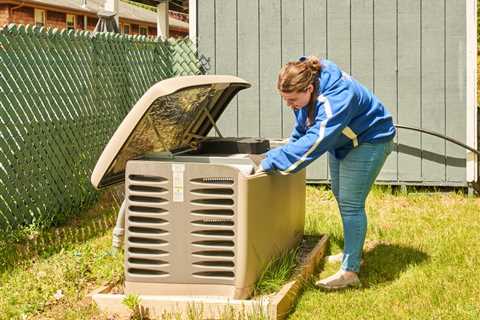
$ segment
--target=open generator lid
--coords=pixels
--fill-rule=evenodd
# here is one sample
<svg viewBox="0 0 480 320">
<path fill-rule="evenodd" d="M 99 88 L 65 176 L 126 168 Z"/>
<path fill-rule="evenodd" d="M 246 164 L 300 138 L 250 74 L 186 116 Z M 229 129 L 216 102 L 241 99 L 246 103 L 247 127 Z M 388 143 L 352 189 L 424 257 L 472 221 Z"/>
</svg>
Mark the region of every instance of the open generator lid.
<svg viewBox="0 0 480 320">
<path fill-rule="evenodd" d="M 166 154 L 189 148 L 196 142 L 203 140 L 207 135 L 231 100 L 241 90 L 251 86 L 247 81 L 234 76 L 212 75 L 201 75 L 197 76 L 185 76 L 167 79 L 159 82 L 150 88 L 138 101 L 130 111 L 115 132 L 99 158 L 91 176 L 91 182 L 95 188 L 100 188 L 123 181 L 126 164 L 128 160 L 141 158 L 146 154 L 154 152 Z"/>
</svg>

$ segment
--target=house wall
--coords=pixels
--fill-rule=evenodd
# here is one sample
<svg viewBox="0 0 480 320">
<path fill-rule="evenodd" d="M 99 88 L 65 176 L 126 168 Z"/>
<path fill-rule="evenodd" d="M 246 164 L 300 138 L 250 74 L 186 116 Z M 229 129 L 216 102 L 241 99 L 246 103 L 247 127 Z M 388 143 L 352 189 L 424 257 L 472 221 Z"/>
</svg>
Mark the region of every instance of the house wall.
<svg viewBox="0 0 480 320">
<path fill-rule="evenodd" d="M 9 14 L 9 5 L 7 4 L 0 4 L 0 26 L 7 24 L 10 21 L 8 20 Z"/>
<path fill-rule="evenodd" d="M 139 34 L 139 25 L 137 24 L 131 24 L 130 33 L 131 34 L 135 34 L 133 35 Z"/>
<path fill-rule="evenodd" d="M 80 15 L 76 16 L 76 24 L 75 28 L 78 29 L 79 29 L 83 30 L 84 28 L 84 17 L 83 15 Z"/>
<path fill-rule="evenodd" d="M 294 124 L 292 113 L 283 103 L 275 89 L 277 75 L 282 65 L 303 55 L 314 55 L 332 60 L 375 93 L 391 112 L 395 123 L 431 130 L 466 143 L 468 135 L 478 134 L 466 129 L 469 122 L 476 121 L 471 108 L 476 108 L 476 101 L 468 103 L 468 89 L 476 84 L 467 80 L 467 71 L 477 68 L 467 61 L 467 46 L 471 46 L 470 52 L 476 52 L 476 42 L 468 41 L 466 18 L 471 16 L 474 22 L 476 11 L 472 7 L 475 0 L 440 1 L 436 0 L 309 0 L 298 1 L 284 0 L 221 0 L 197 0 L 197 25 L 198 53 L 209 58 L 210 74 L 232 74 L 248 80 L 253 87 L 239 93 L 217 122 L 224 136 L 258 136 L 270 138 L 287 138 Z M 465 149 L 439 138 L 413 131 L 399 129 L 395 139 L 396 147 L 386 162 L 379 179 L 387 183 L 430 185 L 466 185 L 467 153 Z M 326 182 L 329 178 L 327 156 L 324 155 L 307 168 L 307 177 L 310 182 Z"/>
<path fill-rule="evenodd" d="M 91 31 L 93 31 L 95 28 L 98 21 L 98 18 L 94 17 L 88 17 L 87 20 L 87 26 L 86 30 Z"/>
<path fill-rule="evenodd" d="M 46 26 L 51 27 L 53 27 L 61 29 L 65 29 L 66 27 L 66 13 L 53 11 L 47 11 L 46 18 Z"/>
<path fill-rule="evenodd" d="M 34 8 L 30 7 L 21 7 L 10 11 L 11 17 L 10 15 L 10 20 L 12 23 L 21 24 L 28 24 L 33 25 L 34 23 Z"/>
<path fill-rule="evenodd" d="M 34 24 L 34 7 L 21 7 L 13 11 L 11 19 L 11 23 L 22 24 Z M 67 13 L 53 10 L 46 10 L 46 27 L 62 28 L 60 29 L 66 28 L 66 17 Z M 76 29 L 92 31 L 95 29 L 98 19 L 97 17 L 87 16 L 87 24 L 85 28 L 84 15 L 76 15 Z M 8 21 L 8 8 L 12 5 L 0 4 L 0 25 L 6 24 Z M 120 24 L 127 23 L 131 25 L 130 34 L 136 35 L 139 34 L 139 28 L 140 24 L 136 21 L 131 21 L 120 18 Z M 147 26 L 149 36 L 157 36 L 156 24 L 145 23 L 146 24 L 141 24 Z"/>
<path fill-rule="evenodd" d="M 155 25 L 155 27 L 149 26 L 148 27 L 148 35 L 151 36 L 157 36 L 157 29 Z"/>
<path fill-rule="evenodd" d="M 188 33 L 184 33 L 186 32 L 183 30 L 178 30 L 174 28 L 170 28 L 169 33 L 169 37 L 180 38 L 188 37 Z"/>
<path fill-rule="evenodd" d="M 147 35 L 149 36 L 156 37 L 157 34 L 156 25 L 152 24 L 143 23 L 141 24 L 137 21 L 124 19 L 120 18 L 120 29 L 122 34 L 123 32 L 123 28 L 125 24 L 131 25 L 130 26 L 130 35 L 139 35 L 140 33 L 140 25 L 148 27 L 147 28 Z"/>
</svg>

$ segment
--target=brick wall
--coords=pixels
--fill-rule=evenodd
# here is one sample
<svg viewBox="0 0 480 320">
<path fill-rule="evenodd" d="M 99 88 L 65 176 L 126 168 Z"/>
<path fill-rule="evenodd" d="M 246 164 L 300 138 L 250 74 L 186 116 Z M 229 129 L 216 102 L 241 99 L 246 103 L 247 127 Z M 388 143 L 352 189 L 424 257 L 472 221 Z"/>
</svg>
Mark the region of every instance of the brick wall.
<svg viewBox="0 0 480 320">
<path fill-rule="evenodd" d="M 11 17 L 10 22 L 18 24 L 34 24 L 34 7 L 22 7 L 13 11 Z M 50 10 L 46 10 L 46 17 L 45 26 L 54 28 L 65 29 L 66 27 L 66 13 Z M 6 23 L 8 16 L 8 5 L 4 4 L 0 4 L 0 25 Z M 87 30 L 93 31 L 96 25 L 97 21 L 97 17 L 88 17 L 87 26 Z M 84 29 L 84 16 L 76 15 L 76 29 Z"/>
<path fill-rule="evenodd" d="M 79 29 L 83 30 L 84 28 L 84 16 L 76 16 L 76 24 L 75 28 L 78 29 Z"/>
<path fill-rule="evenodd" d="M 85 25 L 85 16 L 81 15 L 77 15 L 76 18 L 76 24 L 75 28 L 78 29 L 82 30 L 86 30 Z M 87 22 L 88 30 L 92 31 L 95 27 L 97 22 L 97 18 L 93 17 L 88 17 L 87 15 Z"/>
<path fill-rule="evenodd" d="M 34 9 L 30 7 L 21 7 L 17 9 L 16 9 L 11 12 L 11 22 L 18 24 L 28 24 L 33 25 L 34 23 Z"/>
<path fill-rule="evenodd" d="M 87 24 L 87 30 L 92 31 L 95 29 L 98 19 L 99 18 L 93 17 L 88 17 Z"/>
<path fill-rule="evenodd" d="M 9 5 L 5 4 L 0 4 L 0 26 L 2 26 L 8 23 Z"/>
<path fill-rule="evenodd" d="M 66 27 L 66 14 L 61 12 L 51 11 L 47 11 L 46 18 L 46 26 L 49 27 L 63 29 L 67 28 Z"/>
<path fill-rule="evenodd" d="M 169 37 L 179 38 L 183 38 L 188 36 L 188 32 L 186 32 L 182 30 L 170 29 L 169 32 Z"/>
<path fill-rule="evenodd" d="M 151 36 L 157 36 L 157 28 L 155 27 L 150 27 L 149 25 L 148 30 L 148 35 Z"/>
<path fill-rule="evenodd" d="M 131 31 L 130 29 L 130 34 L 137 35 L 139 34 L 139 25 L 137 24 L 132 24 L 130 25 Z"/>
</svg>

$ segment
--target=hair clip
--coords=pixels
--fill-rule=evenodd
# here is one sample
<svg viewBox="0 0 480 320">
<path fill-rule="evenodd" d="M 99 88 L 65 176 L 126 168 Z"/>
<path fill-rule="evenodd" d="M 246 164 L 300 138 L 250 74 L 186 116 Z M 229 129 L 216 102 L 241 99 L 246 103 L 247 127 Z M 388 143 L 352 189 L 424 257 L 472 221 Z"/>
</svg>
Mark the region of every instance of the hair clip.
<svg viewBox="0 0 480 320">
<path fill-rule="evenodd" d="M 303 62 L 308 59 L 307 58 L 306 56 L 301 56 L 299 59 L 300 62 Z"/>
</svg>

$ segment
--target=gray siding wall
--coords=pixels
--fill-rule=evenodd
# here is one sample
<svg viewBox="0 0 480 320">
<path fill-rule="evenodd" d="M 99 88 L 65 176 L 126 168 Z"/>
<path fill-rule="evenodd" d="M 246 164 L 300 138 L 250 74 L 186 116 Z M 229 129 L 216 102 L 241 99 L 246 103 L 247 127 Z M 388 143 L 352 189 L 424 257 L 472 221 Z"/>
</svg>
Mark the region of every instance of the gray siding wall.
<svg viewBox="0 0 480 320">
<path fill-rule="evenodd" d="M 284 106 L 275 86 L 277 74 L 282 65 L 303 55 L 314 55 L 332 60 L 374 92 L 392 113 L 396 123 L 433 130 L 466 142 L 466 28 L 465 17 L 468 0 L 229 0 L 197 0 L 197 36 L 199 53 L 209 58 L 211 74 L 233 74 L 250 81 L 253 87 L 240 93 L 219 120 L 219 128 L 225 136 L 258 136 L 270 138 L 285 138 L 289 136 L 294 120 L 290 110 Z M 396 138 L 397 149 L 389 158 L 378 179 L 385 182 L 439 185 L 466 185 L 466 151 L 439 138 L 400 129 Z M 308 182 L 324 182 L 328 180 L 328 164 L 325 154 L 307 169 Z"/>
</svg>

